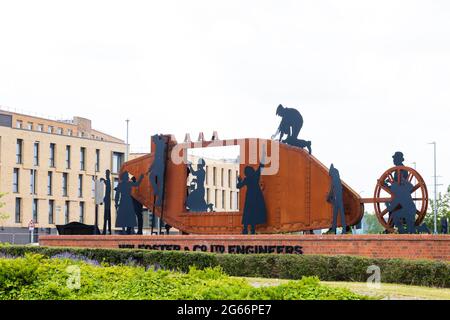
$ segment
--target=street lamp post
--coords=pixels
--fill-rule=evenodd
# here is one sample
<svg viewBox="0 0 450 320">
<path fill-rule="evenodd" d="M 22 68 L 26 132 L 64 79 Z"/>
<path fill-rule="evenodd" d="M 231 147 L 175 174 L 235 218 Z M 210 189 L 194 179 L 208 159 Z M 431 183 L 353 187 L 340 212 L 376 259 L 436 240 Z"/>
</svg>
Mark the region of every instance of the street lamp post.
<svg viewBox="0 0 450 320">
<path fill-rule="evenodd" d="M 434 209 L 434 234 L 437 234 L 437 189 L 437 157 L 436 146 L 436 142 L 433 142 L 428 144 L 432 144 L 434 148 Z"/>
<path fill-rule="evenodd" d="M 414 170 L 417 170 L 417 163 L 415 162 L 413 162 Z M 417 199 L 417 191 L 415 191 L 414 194 L 414 199 Z M 418 184 L 417 183 L 417 180 L 414 176 L 414 185 Z"/>
<path fill-rule="evenodd" d="M 126 161 L 128 161 L 129 153 L 129 124 L 130 120 L 128 119 L 126 119 Z"/>
</svg>

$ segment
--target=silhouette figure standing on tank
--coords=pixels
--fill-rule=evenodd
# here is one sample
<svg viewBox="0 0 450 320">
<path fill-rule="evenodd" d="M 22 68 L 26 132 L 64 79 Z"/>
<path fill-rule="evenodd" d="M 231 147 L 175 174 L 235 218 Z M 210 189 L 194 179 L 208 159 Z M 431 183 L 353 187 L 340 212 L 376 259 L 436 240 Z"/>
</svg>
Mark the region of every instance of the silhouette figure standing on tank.
<svg viewBox="0 0 450 320">
<path fill-rule="evenodd" d="M 151 186 L 152 186 L 153 194 L 156 199 L 155 206 L 160 207 L 162 203 L 164 188 L 165 181 L 164 180 L 166 161 L 167 144 L 163 135 L 155 135 L 151 138 L 155 145 L 155 155 L 154 160 L 151 166 L 148 171 L 149 178 Z"/>
<path fill-rule="evenodd" d="M 111 184 L 110 170 L 106 170 L 105 174 L 105 178 L 101 178 L 100 181 L 102 181 L 105 185 L 105 195 L 103 200 L 104 208 L 104 218 L 103 235 L 107 235 L 107 231 L 110 235 L 112 234 L 111 227 L 111 193 L 112 189 Z"/>
<path fill-rule="evenodd" d="M 312 153 L 311 145 L 311 141 L 306 141 L 297 138 L 303 126 L 303 118 L 298 110 L 291 108 L 285 108 L 280 104 L 277 109 L 276 114 L 282 118 L 281 122 L 276 132 L 272 137 L 274 140 L 278 134 L 280 134 L 279 141 L 296 147 L 303 148 L 307 148 L 310 154 Z M 283 140 L 284 135 L 288 136 Z"/>
<path fill-rule="evenodd" d="M 133 197 L 133 204 L 135 213 L 137 220 L 137 225 L 138 229 L 137 233 L 138 235 L 142 235 L 143 233 L 143 204 L 137 200 Z M 133 183 L 136 183 L 136 177 L 133 176 L 131 180 L 132 180 Z"/>
<path fill-rule="evenodd" d="M 347 234 L 347 229 L 345 217 L 345 213 L 343 199 L 343 192 L 342 183 L 338 169 L 337 170 L 332 163 L 329 170 L 329 174 L 331 178 L 331 187 L 326 201 L 330 202 L 333 206 L 333 218 L 332 227 L 328 232 L 336 234 L 337 226 L 337 218 L 340 213 L 342 229 L 342 234 Z"/>
<path fill-rule="evenodd" d="M 140 185 L 145 175 L 141 175 L 138 181 L 134 182 L 129 180 L 129 173 L 126 171 L 121 174 L 119 183 L 115 190 L 116 191 L 115 200 L 115 205 L 117 213 L 116 227 L 121 228 L 126 228 L 126 232 L 130 235 L 136 226 L 136 215 L 132 197 L 131 194 L 132 188 L 137 187 Z"/>
<path fill-rule="evenodd" d="M 186 207 L 192 212 L 204 212 L 208 210 L 213 211 L 213 204 L 207 204 L 205 200 L 205 185 L 206 173 L 205 168 L 206 164 L 204 159 L 198 159 L 197 170 L 194 170 L 191 163 L 188 164 L 188 168 L 191 175 L 195 177 L 191 182 L 190 191 L 186 201 Z"/>
<path fill-rule="evenodd" d="M 246 177 L 242 180 L 240 176 L 237 177 L 237 188 L 240 189 L 246 185 L 247 189 L 242 220 L 243 228 L 243 234 L 248 234 L 248 226 L 251 225 L 251 234 L 256 234 L 256 225 L 265 224 L 267 219 L 267 212 L 264 197 L 260 185 L 260 179 L 262 168 L 264 168 L 264 164 L 262 162 L 257 170 L 248 165 L 244 171 Z"/>
<path fill-rule="evenodd" d="M 393 194 L 394 198 L 391 202 L 385 203 L 390 213 L 391 211 L 394 224 L 397 228 L 399 233 L 402 234 L 407 233 L 412 234 L 416 233 L 415 218 L 417 211 L 417 209 L 411 194 L 414 187 L 407 179 L 401 178 L 400 184 L 395 180 L 391 186 L 391 190 Z M 403 225 L 405 221 L 407 227 L 406 232 Z"/>
</svg>

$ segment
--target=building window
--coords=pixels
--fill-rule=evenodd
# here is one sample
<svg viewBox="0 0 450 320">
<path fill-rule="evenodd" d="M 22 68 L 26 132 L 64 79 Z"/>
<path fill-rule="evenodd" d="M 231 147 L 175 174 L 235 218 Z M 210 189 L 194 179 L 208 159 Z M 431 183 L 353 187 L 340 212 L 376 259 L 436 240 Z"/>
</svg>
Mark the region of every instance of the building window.
<svg viewBox="0 0 450 320">
<path fill-rule="evenodd" d="M 53 133 L 53 126 L 48 126 L 47 132 L 49 133 Z"/>
<path fill-rule="evenodd" d="M 15 201 L 15 221 L 16 223 L 20 223 L 22 222 L 21 215 L 21 198 L 16 198 Z"/>
<path fill-rule="evenodd" d="M 64 210 L 65 225 L 66 224 L 68 224 L 70 219 L 70 203 L 69 201 L 65 201 Z"/>
<path fill-rule="evenodd" d="M 224 187 L 224 170 L 222 167 L 221 172 L 221 187 Z"/>
<path fill-rule="evenodd" d="M 226 197 L 226 195 L 224 190 L 222 190 L 222 209 L 225 209 L 226 201 L 225 203 Z"/>
<path fill-rule="evenodd" d="M 33 195 L 37 194 L 36 193 L 37 175 L 37 171 L 35 169 L 31 169 L 30 172 L 30 193 Z"/>
<path fill-rule="evenodd" d="M 68 195 L 68 173 L 63 173 L 62 180 L 62 195 L 65 197 L 69 196 Z"/>
<path fill-rule="evenodd" d="M 16 146 L 16 164 L 22 164 L 23 146 L 23 140 L 21 139 L 17 139 Z"/>
<path fill-rule="evenodd" d="M 213 186 L 217 186 L 217 180 L 216 182 L 217 175 L 217 171 L 216 167 L 213 167 Z"/>
<path fill-rule="evenodd" d="M 92 176 L 91 185 L 91 187 L 92 191 L 91 189 L 92 198 L 95 198 L 95 187 L 97 178 L 96 176 Z"/>
<path fill-rule="evenodd" d="M 21 120 L 17 120 L 16 123 L 16 128 L 18 129 L 22 129 L 23 123 Z"/>
<path fill-rule="evenodd" d="M 43 125 L 42 124 L 38 124 L 37 129 L 37 131 L 42 132 L 43 130 Z"/>
<path fill-rule="evenodd" d="M 119 179 L 118 178 L 114 178 L 113 185 L 113 194 L 112 196 L 114 200 L 115 196 L 116 189 L 119 183 Z"/>
<path fill-rule="evenodd" d="M 59 127 L 58 129 L 57 127 L 57 134 L 62 135 L 63 131 L 63 129 Z"/>
<path fill-rule="evenodd" d="M 100 170 L 100 150 L 98 149 L 96 149 L 96 157 L 95 168 L 95 172 L 99 172 Z"/>
<path fill-rule="evenodd" d="M 56 145 L 54 143 L 50 143 L 49 156 L 49 167 L 54 168 L 55 166 L 55 153 Z"/>
<path fill-rule="evenodd" d="M 86 148 L 82 147 L 80 149 L 80 170 L 85 170 L 86 151 Z"/>
<path fill-rule="evenodd" d="M 234 192 L 230 191 L 229 198 L 229 209 L 232 210 L 233 210 L 233 193 Z"/>
<path fill-rule="evenodd" d="M 27 130 L 32 130 L 33 128 L 33 123 L 32 122 L 28 122 L 27 125 Z"/>
<path fill-rule="evenodd" d="M 19 193 L 19 170 L 18 168 L 14 168 L 13 173 L 13 193 Z"/>
<path fill-rule="evenodd" d="M 232 171 L 230 168 L 228 171 L 228 187 L 231 188 L 232 188 Z"/>
<path fill-rule="evenodd" d="M 78 197 L 81 198 L 83 197 L 83 175 L 80 174 L 78 177 Z"/>
<path fill-rule="evenodd" d="M 84 218 L 85 204 L 84 202 L 80 202 L 79 211 L 80 209 L 79 216 L 79 222 L 82 223 L 84 222 Z"/>
<path fill-rule="evenodd" d="M 73 134 L 73 130 L 71 129 L 67 129 L 67 134 L 68 136 L 72 136 Z"/>
<path fill-rule="evenodd" d="M 33 199 L 32 206 L 32 218 L 35 223 L 39 222 L 38 221 L 38 199 Z"/>
<path fill-rule="evenodd" d="M 123 153 L 113 152 L 112 161 L 112 173 L 114 174 L 118 174 L 120 170 L 124 160 L 124 155 Z"/>
<path fill-rule="evenodd" d="M 33 165 L 35 166 L 39 166 L 39 142 L 35 142 L 33 148 Z"/>
<path fill-rule="evenodd" d="M 66 147 L 65 162 L 66 160 L 66 169 L 70 169 L 71 167 L 71 147 L 72 146 L 68 145 Z"/>
<path fill-rule="evenodd" d="M 214 203 L 214 205 L 217 209 L 218 205 L 218 191 L 217 189 L 213 192 L 215 192 Z"/>
<path fill-rule="evenodd" d="M 47 186 L 47 195 L 51 196 L 52 194 L 53 178 L 53 174 L 50 170 L 48 173 Z"/>
<path fill-rule="evenodd" d="M 240 194 L 239 192 L 236 192 L 236 210 L 240 210 L 239 204 L 239 200 Z"/>
<path fill-rule="evenodd" d="M 206 185 L 209 185 L 209 168 L 210 167 L 206 166 L 206 171 L 205 169 L 206 173 L 206 181 L 205 179 Z"/>
<path fill-rule="evenodd" d="M 210 190 L 208 187 L 206 190 L 206 201 L 208 205 L 210 202 Z"/>
<path fill-rule="evenodd" d="M 54 224 L 54 200 L 49 200 L 48 209 L 48 223 L 50 224 Z"/>
</svg>

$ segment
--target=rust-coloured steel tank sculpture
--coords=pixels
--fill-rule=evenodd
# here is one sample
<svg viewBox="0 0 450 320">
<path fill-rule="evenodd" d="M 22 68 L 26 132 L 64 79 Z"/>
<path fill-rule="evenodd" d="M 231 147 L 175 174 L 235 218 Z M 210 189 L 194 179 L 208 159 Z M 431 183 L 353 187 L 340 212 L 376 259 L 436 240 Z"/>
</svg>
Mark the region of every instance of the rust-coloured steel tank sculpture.
<svg viewBox="0 0 450 320">
<path fill-rule="evenodd" d="M 267 209 L 267 223 L 263 225 L 258 225 L 256 229 L 257 233 L 288 233 L 330 228 L 332 226 L 333 208 L 332 204 L 327 201 L 327 196 L 330 190 L 331 180 L 328 169 L 314 157 L 301 148 L 290 146 L 286 144 L 264 139 L 241 139 L 218 141 L 187 142 L 178 144 L 173 136 L 167 136 L 169 140 L 165 179 L 165 195 L 162 207 L 154 207 L 153 194 L 149 179 L 145 178 L 140 186 L 133 191 L 133 197 L 143 204 L 170 225 L 187 234 L 240 234 L 242 230 L 242 219 L 246 189 L 241 190 L 239 198 L 239 212 L 189 212 L 185 206 L 187 194 L 187 183 L 188 169 L 185 162 L 176 161 L 172 159 L 186 157 L 187 150 L 193 148 L 207 148 L 217 146 L 240 146 L 241 156 L 240 171 L 241 175 L 247 165 L 257 168 L 261 157 L 262 149 L 267 150 L 268 160 L 276 152 L 279 156 L 277 161 L 273 161 L 272 167 L 262 174 L 260 182 Z M 347 225 L 352 226 L 357 224 L 361 221 L 364 211 L 363 201 L 356 192 L 343 182 L 343 198 Z M 154 152 L 126 162 L 122 167 L 122 171 L 127 171 L 134 176 L 138 177 L 142 174 L 146 174 L 154 159 Z M 254 151 L 257 147 L 256 157 Z"/>
</svg>

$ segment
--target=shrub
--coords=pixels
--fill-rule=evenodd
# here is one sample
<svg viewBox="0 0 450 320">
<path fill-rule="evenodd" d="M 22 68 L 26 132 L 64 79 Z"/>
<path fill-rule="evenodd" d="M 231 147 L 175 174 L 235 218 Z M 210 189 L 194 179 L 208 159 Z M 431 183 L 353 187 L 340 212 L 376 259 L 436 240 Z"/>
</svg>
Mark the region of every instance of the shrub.
<svg viewBox="0 0 450 320">
<path fill-rule="evenodd" d="M 130 266 L 99 266 L 90 264 L 78 258 L 74 260 L 69 257 L 47 258 L 34 254 L 28 254 L 22 258 L 10 259 L 6 258 L 0 259 L 2 270 L 0 281 L 0 299 L 53 300 L 84 300 L 88 299 L 105 300 L 137 300 L 146 299 L 157 300 L 161 299 L 168 300 L 303 300 L 333 299 L 352 300 L 368 298 L 343 289 L 330 288 L 319 283 L 318 278 L 304 278 L 299 281 L 293 281 L 279 286 L 255 288 L 245 279 L 231 278 L 219 267 L 209 268 L 202 270 L 193 267 L 186 273 L 163 271 L 146 271 L 144 267 Z M 81 285 L 75 288 L 67 285 L 70 274 L 66 271 L 69 266 L 79 268 Z"/>
<path fill-rule="evenodd" d="M 392 283 L 450 288 L 450 263 L 435 261 L 423 261 L 399 259 L 376 259 L 348 256 L 292 255 L 236 255 L 226 254 L 222 255 L 205 253 L 152 251 L 138 250 L 108 249 L 88 249 L 20 246 L 2 245 L 0 249 L 0 254 L 17 257 L 21 257 L 28 253 L 38 253 L 46 257 L 50 257 L 60 254 L 71 254 L 82 258 L 86 261 L 94 260 L 105 265 L 137 265 L 153 269 L 161 268 L 186 272 L 193 266 L 201 270 L 211 267 L 221 266 L 224 272 L 232 276 L 273 278 L 290 279 L 298 280 L 305 276 L 307 277 L 316 276 L 323 281 L 339 281 L 364 282 L 368 279 L 367 268 L 373 265 L 380 267 L 382 283 Z"/>
</svg>

